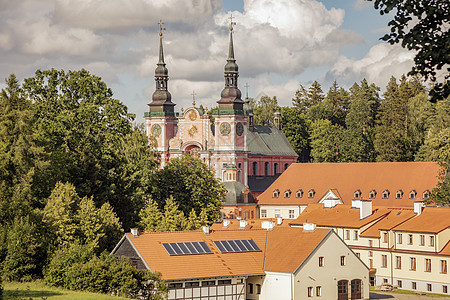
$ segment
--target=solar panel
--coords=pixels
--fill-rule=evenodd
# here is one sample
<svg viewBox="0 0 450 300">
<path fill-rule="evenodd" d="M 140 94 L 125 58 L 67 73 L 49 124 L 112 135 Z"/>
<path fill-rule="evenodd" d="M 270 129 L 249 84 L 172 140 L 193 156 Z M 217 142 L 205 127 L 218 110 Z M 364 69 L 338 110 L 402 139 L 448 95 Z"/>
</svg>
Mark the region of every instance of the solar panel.
<svg viewBox="0 0 450 300">
<path fill-rule="evenodd" d="M 211 250 L 205 242 L 179 242 L 177 243 L 162 243 L 162 244 L 166 250 L 169 255 L 181 255 L 202 254 L 208 254 L 213 252 Z"/>
<path fill-rule="evenodd" d="M 261 251 L 257 244 L 252 240 L 225 240 L 221 241 L 214 241 L 214 243 L 221 253 L 236 252 Z"/>
</svg>

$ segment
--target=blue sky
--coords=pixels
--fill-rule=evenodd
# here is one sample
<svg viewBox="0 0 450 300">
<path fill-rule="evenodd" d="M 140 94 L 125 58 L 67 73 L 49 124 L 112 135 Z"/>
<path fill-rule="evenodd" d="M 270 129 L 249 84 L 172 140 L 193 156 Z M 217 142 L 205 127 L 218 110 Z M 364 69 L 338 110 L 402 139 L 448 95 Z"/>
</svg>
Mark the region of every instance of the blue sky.
<svg viewBox="0 0 450 300">
<path fill-rule="evenodd" d="M 317 79 L 326 92 L 333 80 L 345 88 L 365 78 L 383 88 L 392 75 L 399 77 L 411 68 L 413 54 L 397 45 L 391 46 L 378 39 L 386 32 L 389 16 L 382 16 L 372 7 L 373 3 L 361 0 L 182 0 L 63 0 L 19 0 L 0 3 L 0 79 L 14 73 L 21 79 L 33 76 L 35 70 L 52 68 L 68 70 L 86 69 L 102 78 L 113 91 L 116 97 L 125 103 L 141 123 L 154 89 L 154 71 L 157 61 L 159 37 L 157 23 L 161 18 L 165 22 L 164 49 L 170 78 L 169 89 L 178 110 L 192 104 L 192 90 L 196 93 L 196 102 L 210 107 L 215 105 L 223 86 L 223 68 L 226 62 L 228 38 L 228 18 L 232 12 L 236 22 L 234 37 L 235 54 L 240 70 L 239 86 L 245 95 L 245 82 L 250 85 L 249 96 L 256 97 L 263 95 L 276 96 L 280 105 L 291 105 L 291 100 L 300 84 L 308 85 Z"/>
</svg>

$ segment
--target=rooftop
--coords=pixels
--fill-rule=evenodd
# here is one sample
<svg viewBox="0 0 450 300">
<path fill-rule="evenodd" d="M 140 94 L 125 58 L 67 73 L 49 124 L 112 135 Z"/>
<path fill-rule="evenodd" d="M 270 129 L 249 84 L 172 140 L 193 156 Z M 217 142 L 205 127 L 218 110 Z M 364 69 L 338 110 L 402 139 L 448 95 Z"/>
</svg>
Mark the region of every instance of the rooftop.
<svg viewBox="0 0 450 300">
<path fill-rule="evenodd" d="M 393 228 L 393 230 L 398 231 L 420 232 L 431 233 L 438 233 L 450 227 L 450 207 L 425 207 L 421 214 Z"/>
</svg>

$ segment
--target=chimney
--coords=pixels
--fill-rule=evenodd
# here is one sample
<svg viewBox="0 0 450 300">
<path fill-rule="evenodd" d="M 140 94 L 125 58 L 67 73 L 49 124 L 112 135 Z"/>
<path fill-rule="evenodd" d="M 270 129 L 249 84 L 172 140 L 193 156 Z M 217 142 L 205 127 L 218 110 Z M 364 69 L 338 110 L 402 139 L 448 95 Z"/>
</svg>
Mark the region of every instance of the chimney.
<svg viewBox="0 0 450 300">
<path fill-rule="evenodd" d="M 230 220 L 228 219 L 224 219 L 223 222 L 223 228 L 228 228 L 230 224 Z"/>
<path fill-rule="evenodd" d="M 279 130 L 281 130 L 281 113 L 277 111 L 277 112 L 274 113 L 274 123 L 275 127 Z"/>
<path fill-rule="evenodd" d="M 203 226 L 202 229 L 203 229 L 203 233 L 206 235 L 209 235 L 210 233 L 210 227 L 208 226 Z"/>
<path fill-rule="evenodd" d="M 372 201 L 370 200 L 359 200 L 360 202 L 360 219 L 363 219 L 371 215 L 372 215 Z"/>
<path fill-rule="evenodd" d="M 244 228 L 248 225 L 248 221 L 246 220 L 240 220 L 240 225 L 239 229 L 246 229 Z"/>
<path fill-rule="evenodd" d="M 354 200 L 356 199 L 352 200 L 352 208 L 356 208 L 360 209 L 361 207 L 361 200 Z"/>
<path fill-rule="evenodd" d="M 130 230 L 133 237 L 137 238 L 139 233 L 138 230 L 138 228 L 131 228 Z"/>
<path fill-rule="evenodd" d="M 316 228 L 316 224 L 314 223 L 303 223 L 303 232 L 314 232 Z"/>
<path fill-rule="evenodd" d="M 273 230 L 275 226 L 275 222 L 274 222 L 270 220 L 262 220 L 261 223 L 261 227 L 262 229 Z"/>
<path fill-rule="evenodd" d="M 415 201 L 414 204 L 414 213 L 417 213 L 415 214 L 420 215 L 422 212 L 425 206 L 424 202 L 422 201 Z"/>
<path fill-rule="evenodd" d="M 280 217 L 278 217 L 277 220 L 277 225 L 281 225 L 283 221 L 284 220 Z"/>
</svg>

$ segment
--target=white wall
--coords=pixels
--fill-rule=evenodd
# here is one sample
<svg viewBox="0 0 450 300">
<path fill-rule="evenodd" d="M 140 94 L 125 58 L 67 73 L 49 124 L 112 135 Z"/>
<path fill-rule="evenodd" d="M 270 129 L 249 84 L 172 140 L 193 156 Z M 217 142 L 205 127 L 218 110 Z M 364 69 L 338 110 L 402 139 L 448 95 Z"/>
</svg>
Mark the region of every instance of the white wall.
<svg viewBox="0 0 450 300">
<path fill-rule="evenodd" d="M 266 271 L 266 275 L 263 282 L 262 291 L 261 295 L 259 299 L 262 300 L 291 300 L 292 298 L 291 281 L 292 283 L 292 274 L 288 273 L 274 272 Z"/>
</svg>

